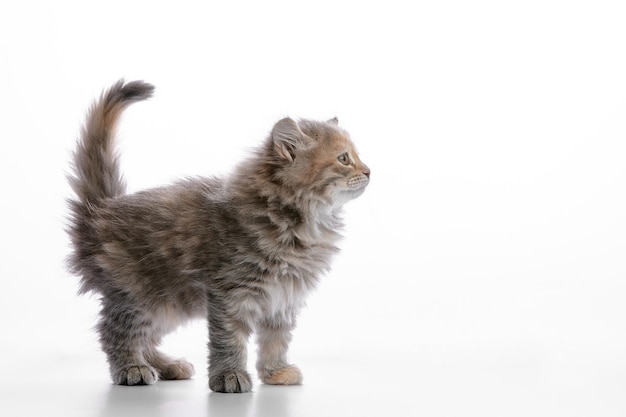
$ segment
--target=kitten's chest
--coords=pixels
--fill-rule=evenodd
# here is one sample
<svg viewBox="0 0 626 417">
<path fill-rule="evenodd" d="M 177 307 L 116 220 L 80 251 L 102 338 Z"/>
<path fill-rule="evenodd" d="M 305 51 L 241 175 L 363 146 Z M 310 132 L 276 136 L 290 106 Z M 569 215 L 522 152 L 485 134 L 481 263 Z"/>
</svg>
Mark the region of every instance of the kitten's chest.
<svg viewBox="0 0 626 417">
<path fill-rule="evenodd" d="M 317 285 L 322 274 L 328 269 L 332 255 L 332 250 L 321 248 L 313 248 L 305 252 L 294 252 L 284 255 L 274 262 L 274 267 L 272 272 L 265 281 L 264 286 L 266 296 L 263 305 L 263 309 L 266 316 L 287 315 L 300 309 L 304 304 L 307 296 Z"/>
<path fill-rule="evenodd" d="M 301 283 L 287 276 L 283 276 L 266 283 L 265 290 L 266 296 L 261 304 L 261 308 L 264 316 L 269 317 L 281 316 L 287 318 L 298 311 L 304 305 L 306 297 L 309 292 Z"/>
</svg>

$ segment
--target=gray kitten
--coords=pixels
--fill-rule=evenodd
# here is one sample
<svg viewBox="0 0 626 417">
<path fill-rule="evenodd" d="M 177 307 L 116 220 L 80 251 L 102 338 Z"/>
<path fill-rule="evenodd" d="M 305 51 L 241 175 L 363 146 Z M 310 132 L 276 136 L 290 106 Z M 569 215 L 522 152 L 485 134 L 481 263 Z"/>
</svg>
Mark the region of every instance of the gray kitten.
<svg viewBox="0 0 626 417">
<path fill-rule="evenodd" d="M 194 373 L 194 367 L 186 361 L 168 357 L 157 349 L 162 337 L 186 321 L 200 317 L 209 318 L 209 387 L 217 392 L 248 392 L 252 386 L 246 363 L 248 337 L 255 331 L 259 347 L 256 368 L 263 383 L 280 385 L 301 384 L 301 370 L 287 362 L 286 356 L 297 314 L 322 273 L 328 272 L 342 225 L 339 215 L 343 204 L 361 195 L 369 182 L 370 170 L 360 160 L 347 132 L 338 127 L 336 118 L 326 122 L 284 119 L 277 122 L 268 138 L 252 156 L 236 167 L 233 174 L 223 178 L 199 178 L 180 181 L 172 185 L 127 195 L 113 144 L 117 123 L 124 109 L 131 103 L 149 98 L 155 88 L 141 81 L 128 82 L 118 81 L 90 109 L 74 155 L 73 174 L 69 179 L 77 198 L 70 201 L 71 221 L 68 229 L 74 249 L 69 261 L 71 272 L 81 276 L 81 293 L 92 292 L 100 294 L 102 307 L 98 330 L 102 347 L 107 356 L 113 382 L 127 385 L 152 384 L 158 379 L 189 379 Z"/>
</svg>

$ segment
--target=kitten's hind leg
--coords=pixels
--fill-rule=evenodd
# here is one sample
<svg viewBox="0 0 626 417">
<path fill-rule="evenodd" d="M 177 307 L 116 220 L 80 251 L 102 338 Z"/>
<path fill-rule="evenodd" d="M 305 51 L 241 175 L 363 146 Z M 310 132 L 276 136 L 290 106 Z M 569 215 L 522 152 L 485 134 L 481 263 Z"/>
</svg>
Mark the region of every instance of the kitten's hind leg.
<svg viewBox="0 0 626 417">
<path fill-rule="evenodd" d="M 111 376 L 115 384 L 124 385 L 146 385 L 155 383 L 158 379 L 158 372 L 144 357 L 143 353 L 146 349 L 151 347 L 151 322 L 140 309 L 133 306 L 126 295 L 119 293 L 107 295 L 103 300 L 103 307 L 101 313 L 101 319 L 98 326 L 102 348 L 107 355 Z"/>
<path fill-rule="evenodd" d="M 173 359 L 155 349 L 157 348 L 153 348 L 146 352 L 144 356 L 153 367 L 157 369 L 160 379 L 169 380 L 179 380 L 190 379 L 195 373 L 194 365 L 183 359 Z"/>
</svg>

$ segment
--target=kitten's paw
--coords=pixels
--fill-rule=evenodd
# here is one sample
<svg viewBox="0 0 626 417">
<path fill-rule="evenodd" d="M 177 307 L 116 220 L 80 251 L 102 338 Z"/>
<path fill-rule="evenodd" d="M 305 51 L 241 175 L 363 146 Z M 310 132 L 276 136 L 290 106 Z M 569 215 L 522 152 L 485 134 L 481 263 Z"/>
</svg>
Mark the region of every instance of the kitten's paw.
<svg viewBox="0 0 626 417">
<path fill-rule="evenodd" d="M 228 371 L 209 377 L 209 385 L 210 389 L 216 392 L 231 393 L 243 393 L 251 391 L 252 385 L 250 377 L 248 373 L 244 371 Z"/>
<path fill-rule="evenodd" d="M 302 383 L 302 374 L 298 367 L 291 365 L 284 368 L 276 370 L 270 371 L 263 371 L 259 373 L 259 377 L 265 384 L 276 385 L 298 385 Z"/>
<path fill-rule="evenodd" d="M 159 369 L 159 378 L 166 380 L 176 380 L 189 379 L 195 374 L 195 370 L 193 365 L 185 360 L 180 359 L 171 362 L 167 364 Z"/>
<path fill-rule="evenodd" d="M 149 385 L 153 384 L 159 379 L 156 370 L 151 367 L 142 365 L 140 366 L 131 366 L 125 369 L 120 370 L 113 375 L 114 382 L 119 385 Z"/>
</svg>

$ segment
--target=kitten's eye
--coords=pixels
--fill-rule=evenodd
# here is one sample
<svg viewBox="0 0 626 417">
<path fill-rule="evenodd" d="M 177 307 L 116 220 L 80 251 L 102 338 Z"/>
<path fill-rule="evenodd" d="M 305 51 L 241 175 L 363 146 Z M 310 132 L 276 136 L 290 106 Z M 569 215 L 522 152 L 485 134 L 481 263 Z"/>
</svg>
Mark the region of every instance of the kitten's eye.
<svg viewBox="0 0 626 417">
<path fill-rule="evenodd" d="M 344 165 L 348 165 L 350 161 L 349 162 L 349 157 L 347 153 L 343 153 L 338 157 L 338 161 Z"/>
</svg>

